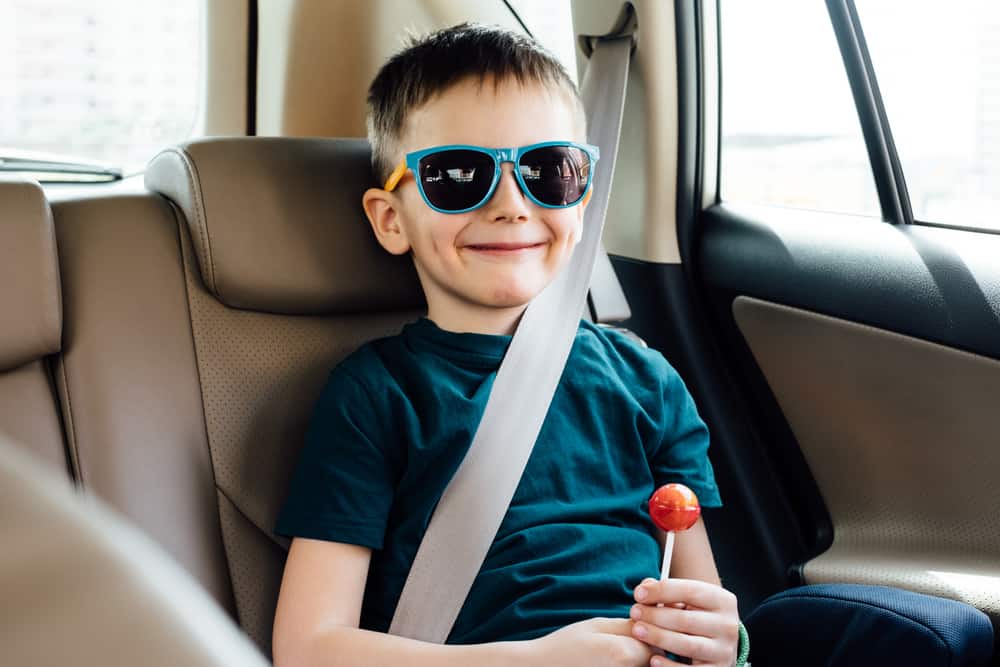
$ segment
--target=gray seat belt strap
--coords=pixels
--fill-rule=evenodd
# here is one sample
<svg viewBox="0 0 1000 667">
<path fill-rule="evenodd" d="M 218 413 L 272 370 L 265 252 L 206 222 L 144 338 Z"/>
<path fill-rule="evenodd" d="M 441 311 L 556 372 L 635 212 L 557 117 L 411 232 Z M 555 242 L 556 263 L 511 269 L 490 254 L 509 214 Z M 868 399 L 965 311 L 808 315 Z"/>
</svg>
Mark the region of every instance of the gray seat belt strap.
<svg viewBox="0 0 1000 667">
<path fill-rule="evenodd" d="M 597 254 L 589 294 L 591 314 L 594 322 L 617 322 L 627 320 L 631 317 L 630 307 L 623 289 L 619 281 L 607 252 L 602 245 Z"/>
<path fill-rule="evenodd" d="M 434 643 L 445 643 L 513 498 L 556 389 L 578 329 L 604 225 L 620 131 L 632 38 L 627 37 L 599 42 L 592 55 L 581 92 L 588 119 L 593 123 L 589 139 L 601 148 L 601 157 L 594 174 L 593 194 L 584 216 L 582 236 L 566 268 L 526 307 L 498 371 L 482 417 L 467 454 L 447 486 L 431 518 L 402 591 L 388 633 Z"/>
</svg>

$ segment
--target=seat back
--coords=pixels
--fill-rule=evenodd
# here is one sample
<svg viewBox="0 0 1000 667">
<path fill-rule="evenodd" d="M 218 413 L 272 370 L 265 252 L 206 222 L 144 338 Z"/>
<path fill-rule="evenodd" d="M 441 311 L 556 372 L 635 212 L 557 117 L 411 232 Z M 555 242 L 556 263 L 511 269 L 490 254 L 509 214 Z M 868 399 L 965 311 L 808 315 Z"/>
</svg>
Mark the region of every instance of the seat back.
<svg viewBox="0 0 1000 667">
<path fill-rule="evenodd" d="M 201 580 L 267 654 L 287 542 L 271 533 L 316 399 L 330 369 L 364 341 L 396 332 L 426 309 L 410 257 L 389 255 L 376 243 L 360 207 L 361 195 L 371 182 L 368 144 L 360 140 L 236 138 L 201 140 L 166 150 L 149 163 L 146 187 L 161 194 L 59 203 L 55 208 L 60 243 L 65 249 L 67 339 L 63 357 L 66 374 L 62 401 L 74 407 L 73 432 L 84 482 L 146 529 Z M 82 409 L 76 396 L 90 394 Z"/>
<path fill-rule="evenodd" d="M 121 665 L 208 667 L 265 667 L 266 661 L 194 581 L 147 538 L 97 502 L 74 493 L 61 469 L 57 476 L 0 436 L 0 531 L 11 548 L 0 549 L 0 641 L 5 665 L 71 665 L 78 667 Z"/>
<path fill-rule="evenodd" d="M 0 432 L 25 445 L 35 455 L 63 473 L 67 471 L 66 451 L 53 383 L 50 378 L 50 359 L 61 350 L 62 310 L 58 261 L 51 211 L 40 185 L 29 181 L 1 180 L 0 185 L 0 309 L 2 313 L 0 329 Z"/>
<path fill-rule="evenodd" d="M 188 305 L 178 223 L 172 208 L 161 196 L 146 193 L 52 200 L 63 280 L 64 338 L 56 375 L 74 473 L 79 482 L 147 532 L 198 579 L 230 614 L 235 611 L 221 535 L 214 478 L 209 455 Z"/>
</svg>

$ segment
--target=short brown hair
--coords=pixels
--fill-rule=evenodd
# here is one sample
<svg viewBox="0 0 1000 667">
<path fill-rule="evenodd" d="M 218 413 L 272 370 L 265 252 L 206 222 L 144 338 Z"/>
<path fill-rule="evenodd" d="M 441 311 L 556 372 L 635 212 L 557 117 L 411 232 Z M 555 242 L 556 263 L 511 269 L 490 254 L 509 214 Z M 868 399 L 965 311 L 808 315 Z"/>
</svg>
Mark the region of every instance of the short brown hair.
<svg viewBox="0 0 1000 667">
<path fill-rule="evenodd" d="M 383 65 L 369 87 L 367 122 L 368 137 L 372 147 L 372 166 L 380 182 L 384 182 L 396 165 L 394 156 L 404 131 L 407 114 L 462 80 L 471 77 L 483 81 L 490 77 L 496 83 L 512 78 L 520 83 L 535 82 L 563 91 L 575 107 L 580 132 L 585 132 L 585 117 L 577 88 L 560 62 L 549 52 L 530 37 L 500 27 L 471 23 L 462 23 L 419 38 L 411 38 L 406 47 Z"/>
</svg>

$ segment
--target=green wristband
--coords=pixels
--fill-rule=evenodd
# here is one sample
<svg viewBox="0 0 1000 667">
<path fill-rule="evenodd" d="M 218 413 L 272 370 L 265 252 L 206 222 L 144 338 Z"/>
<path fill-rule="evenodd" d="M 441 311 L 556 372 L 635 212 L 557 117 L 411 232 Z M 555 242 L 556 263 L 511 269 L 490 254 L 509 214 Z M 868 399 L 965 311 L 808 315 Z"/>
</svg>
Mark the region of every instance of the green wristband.
<svg viewBox="0 0 1000 667">
<path fill-rule="evenodd" d="M 739 624 L 739 638 L 738 655 L 733 667 L 744 667 L 747 663 L 749 655 L 749 635 L 745 627 L 741 621 Z"/>
</svg>

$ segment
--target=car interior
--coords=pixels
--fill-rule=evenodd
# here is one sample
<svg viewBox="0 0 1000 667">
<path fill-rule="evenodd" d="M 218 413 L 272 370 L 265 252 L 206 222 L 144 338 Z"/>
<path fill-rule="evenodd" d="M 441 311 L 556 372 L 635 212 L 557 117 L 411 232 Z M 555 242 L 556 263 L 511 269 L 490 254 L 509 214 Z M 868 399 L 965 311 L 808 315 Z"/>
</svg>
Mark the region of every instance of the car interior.
<svg viewBox="0 0 1000 667">
<path fill-rule="evenodd" d="M 361 193 L 373 184 L 364 118 L 366 86 L 405 36 L 473 20 L 531 33 L 515 4 L 499 0 L 202 0 L 200 4 L 203 53 L 198 118 L 190 137 L 158 147 L 141 173 L 104 182 L 70 182 L 39 164 L 4 169 L 0 193 L 0 431 L 19 453 L 110 509 L 180 567 L 162 580 L 189 575 L 268 660 L 287 541 L 272 531 L 315 399 L 330 369 L 365 341 L 392 334 L 427 311 L 411 259 L 386 253 L 375 241 L 360 205 Z M 878 197 L 876 217 L 730 201 L 721 196 L 720 4 L 709 0 L 569 1 L 578 79 L 586 71 L 588 40 L 621 33 L 626 21 L 636 35 L 623 123 L 603 241 L 629 312 L 580 316 L 627 330 L 666 357 L 684 378 L 712 435 L 710 455 L 725 506 L 703 511 L 723 585 L 736 594 L 744 618 L 771 596 L 809 584 L 859 584 L 890 587 L 963 603 L 1000 623 L 1000 484 L 1000 230 L 916 220 L 854 1 L 819 2 L 838 45 Z M 67 590 L 50 586 L 25 595 L 42 611 L 64 608 Z M 11 481 L 0 493 L 11 499 L 32 492 Z M 135 580 L 160 577 L 158 568 L 132 569 Z M 250 664 L 237 652 L 215 664 Z M 53 535 L 70 529 L 53 522 Z"/>
</svg>

